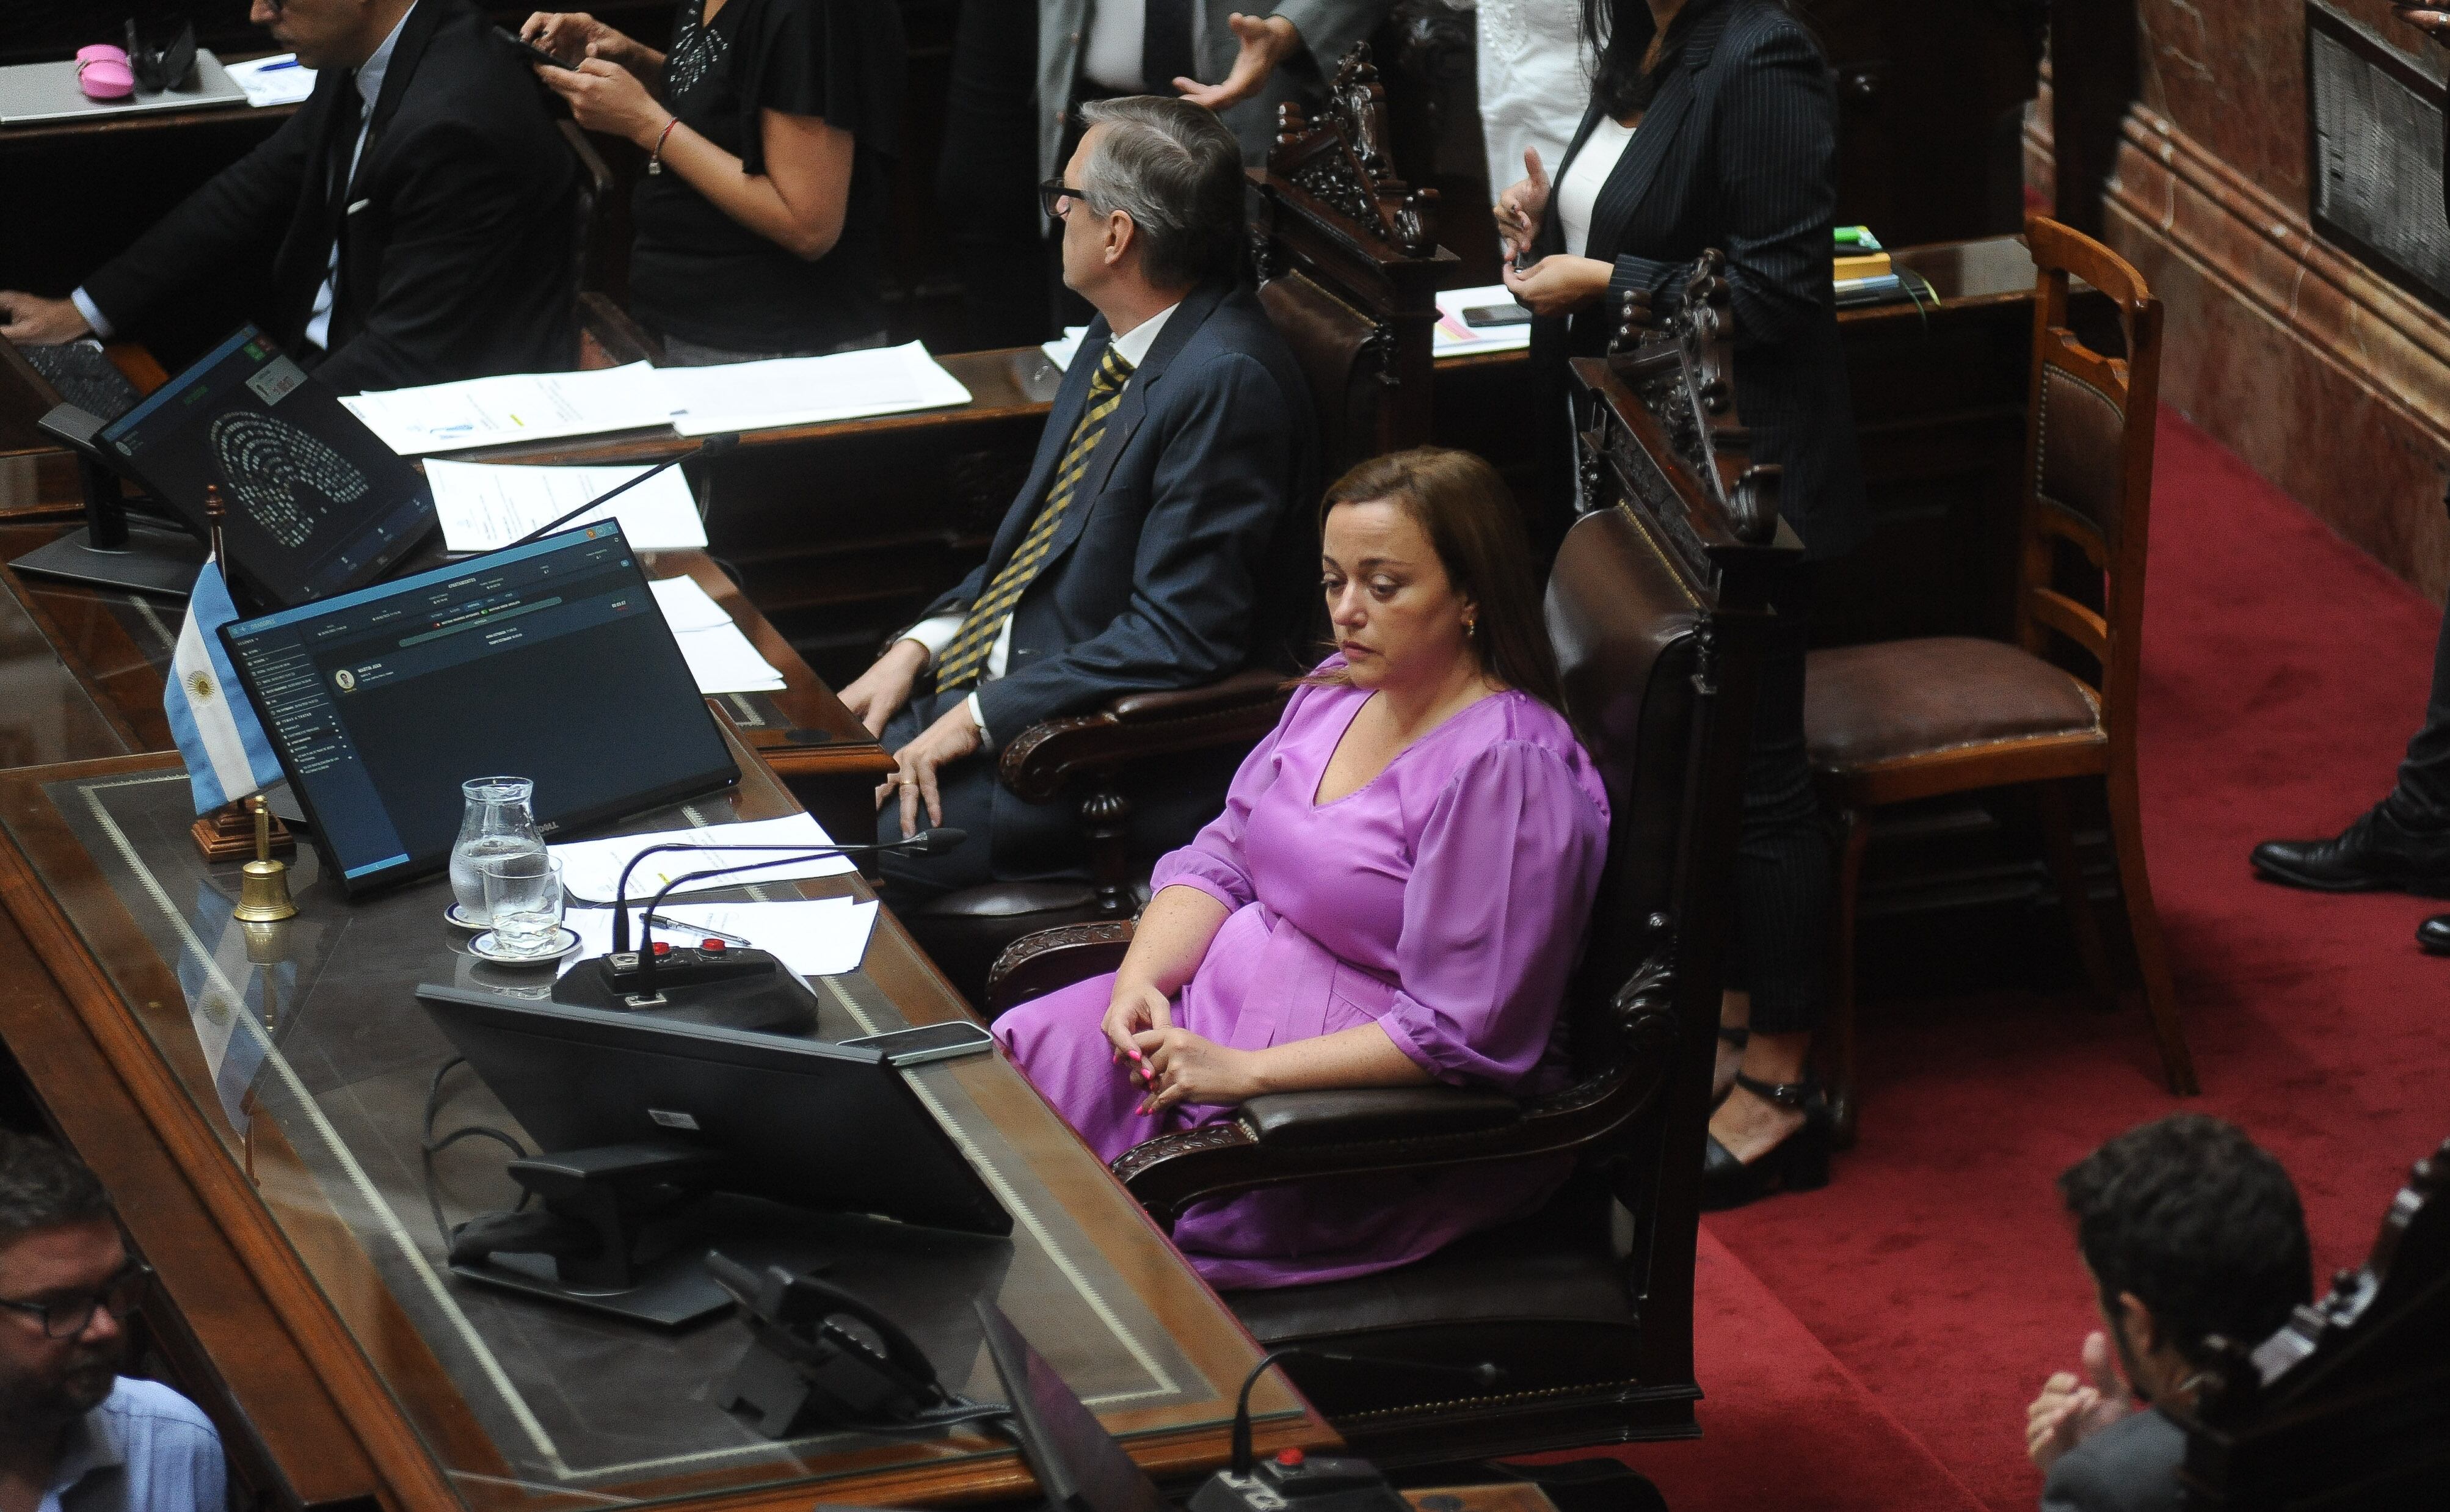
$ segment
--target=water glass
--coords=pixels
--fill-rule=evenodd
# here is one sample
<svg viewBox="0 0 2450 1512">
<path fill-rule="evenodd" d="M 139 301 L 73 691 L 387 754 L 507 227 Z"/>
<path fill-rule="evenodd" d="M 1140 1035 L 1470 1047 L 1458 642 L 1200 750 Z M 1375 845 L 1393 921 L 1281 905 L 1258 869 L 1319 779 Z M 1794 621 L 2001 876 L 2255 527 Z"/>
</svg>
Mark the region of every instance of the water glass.
<svg viewBox="0 0 2450 1512">
<path fill-rule="evenodd" d="M 563 917 L 565 901 L 561 862 L 541 849 L 479 858 L 477 864 L 487 912 L 498 949 L 512 955 L 545 955 L 553 950 Z"/>
</svg>

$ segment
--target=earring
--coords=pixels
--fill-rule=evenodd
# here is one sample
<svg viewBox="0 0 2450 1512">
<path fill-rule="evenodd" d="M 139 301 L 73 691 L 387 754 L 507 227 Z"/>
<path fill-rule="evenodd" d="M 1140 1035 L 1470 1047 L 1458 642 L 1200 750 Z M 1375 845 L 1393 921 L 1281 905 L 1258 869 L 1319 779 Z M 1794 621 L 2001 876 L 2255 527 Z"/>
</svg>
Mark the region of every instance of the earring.
<svg viewBox="0 0 2450 1512">
<path fill-rule="evenodd" d="M 1468 637 L 1476 636 L 1477 625 L 1476 618 L 1467 618 L 1464 622 L 1464 628 Z"/>
</svg>

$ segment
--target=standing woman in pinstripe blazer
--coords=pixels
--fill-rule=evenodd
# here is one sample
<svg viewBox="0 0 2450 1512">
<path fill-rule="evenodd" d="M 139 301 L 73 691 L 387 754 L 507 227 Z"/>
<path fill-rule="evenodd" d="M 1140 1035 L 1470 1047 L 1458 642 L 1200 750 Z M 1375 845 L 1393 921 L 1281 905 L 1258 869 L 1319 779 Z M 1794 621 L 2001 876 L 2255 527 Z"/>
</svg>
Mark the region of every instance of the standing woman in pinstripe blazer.
<svg viewBox="0 0 2450 1512">
<path fill-rule="evenodd" d="M 1806 765 L 1802 726 L 1804 657 L 1815 579 L 1862 534 L 1865 506 L 1846 374 L 1837 334 L 1831 271 L 1838 114 L 1822 57 L 1809 31 L 1776 0 L 1583 0 L 1583 32 L 1598 61 L 1592 100 L 1552 183 L 1534 152 L 1526 152 L 1526 178 L 1501 194 L 1494 213 L 1510 255 L 1506 283 L 1535 315 L 1532 354 L 1553 539 L 1567 516 L 1572 444 L 1566 421 L 1566 358 L 1601 353 L 1624 318 L 1648 324 L 1670 307 L 1704 248 L 1724 252 L 1736 320 L 1736 401 L 1760 461 L 1783 464 L 1782 512 L 1805 544 L 1805 560 L 1775 598 L 1782 629 L 1762 668 L 1736 872 L 1735 943 L 1723 1004 L 1718 1105 L 1705 1153 L 1705 1203 L 1722 1207 L 1826 1181 L 1830 1128 L 1826 1107 L 1805 1076 L 1810 1037 L 1825 1011 L 1821 969 L 1834 871 Z"/>
</svg>

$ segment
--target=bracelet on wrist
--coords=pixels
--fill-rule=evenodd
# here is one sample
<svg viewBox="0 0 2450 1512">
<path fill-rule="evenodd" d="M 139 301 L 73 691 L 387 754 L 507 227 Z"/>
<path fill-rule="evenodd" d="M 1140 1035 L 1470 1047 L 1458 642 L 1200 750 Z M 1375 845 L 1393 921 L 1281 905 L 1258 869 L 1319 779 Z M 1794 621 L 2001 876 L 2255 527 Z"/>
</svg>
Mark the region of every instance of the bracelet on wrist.
<svg viewBox="0 0 2450 1512">
<path fill-rule="evenodd" d="M 679 123 L 676 116 L 671 116 L 658 135 L 651 152 L 647 173 L 658 176 L 662 171 L 661 156 L 671 133 Z"/>
</svg>

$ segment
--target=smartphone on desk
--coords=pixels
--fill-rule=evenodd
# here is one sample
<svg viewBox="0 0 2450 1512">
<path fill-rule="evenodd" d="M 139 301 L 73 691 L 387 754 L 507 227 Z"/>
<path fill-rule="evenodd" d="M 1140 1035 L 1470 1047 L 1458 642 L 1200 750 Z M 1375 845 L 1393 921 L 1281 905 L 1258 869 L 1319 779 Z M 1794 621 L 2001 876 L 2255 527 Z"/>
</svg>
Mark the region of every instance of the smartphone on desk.
<svg viewBox="0 0 2450 1512">
<path fill-rule="evenodd" d="M 1529 322 L 1533 318 L 1532 312 L 1519 303 L 1508 303 L 1468 307 L 1462 312 L 1467 326 L 1476 329 L 1512 326 Z"/>
<path fill-rule="evenodd" d="M 994 1044 L 992 1036 L 982 1026 L 963 1020 L 954 1020 L 839 1041 L 846 1047 L 870 1048 L 882 1052 L 890 1065 L 911 1065 L 983 1052 Z"/>
</svg>

